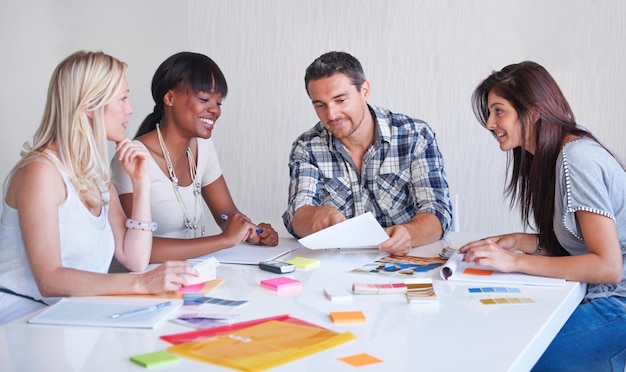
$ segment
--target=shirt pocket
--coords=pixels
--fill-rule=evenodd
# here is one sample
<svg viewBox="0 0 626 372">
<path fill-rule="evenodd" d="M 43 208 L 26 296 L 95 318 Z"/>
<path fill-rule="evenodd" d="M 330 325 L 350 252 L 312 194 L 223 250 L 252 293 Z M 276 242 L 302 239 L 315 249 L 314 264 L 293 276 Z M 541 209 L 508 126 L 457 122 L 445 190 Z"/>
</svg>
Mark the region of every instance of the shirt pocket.
<svg viewBox="0 0 626 372">
<path fill-rule="evenodd" d="M 324 178 L 324 185 L 322 191 L 322 196 L 321 201 L 322 205 L 333 207 L 343 212 L 347 209 L 349 209 L 349 203 L 352 203 L 352 194 L 351 183 L 349 177 L 337 177 L 333 178 Z"/>
<path fill-rule="evenodd" d="M 410 169 L 406 169 L 397 173 L 380 174 L 376 180 L 376 188 L 375 193 L 379 206 L 383 213 L 395 221 L 399 220 L 405 220 L 406 216 L 401 216 L 412 210 L 413 204 L 413 197 L 411 192 L 410 173 Z"/>
</svg>

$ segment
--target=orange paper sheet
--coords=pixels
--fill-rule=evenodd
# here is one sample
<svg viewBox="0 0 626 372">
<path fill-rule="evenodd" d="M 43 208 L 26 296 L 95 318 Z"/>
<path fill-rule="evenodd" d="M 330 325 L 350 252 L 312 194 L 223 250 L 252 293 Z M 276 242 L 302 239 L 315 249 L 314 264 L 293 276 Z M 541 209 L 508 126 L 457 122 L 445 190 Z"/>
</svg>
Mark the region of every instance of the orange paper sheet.
<svg viewBox="0 0 626 372">
<path fill-rule="evenodd" d="M 274 320 L 270 320 L 253 326 L 237 330 L 233 332 L 169 347 L 168 352 L 236 369 L 248 371 L 262 371 L 333 347 L 354 339 L 354 335 L 349 332 L 339 333 L 319 327 L 288 323 Z"/>
</svg>

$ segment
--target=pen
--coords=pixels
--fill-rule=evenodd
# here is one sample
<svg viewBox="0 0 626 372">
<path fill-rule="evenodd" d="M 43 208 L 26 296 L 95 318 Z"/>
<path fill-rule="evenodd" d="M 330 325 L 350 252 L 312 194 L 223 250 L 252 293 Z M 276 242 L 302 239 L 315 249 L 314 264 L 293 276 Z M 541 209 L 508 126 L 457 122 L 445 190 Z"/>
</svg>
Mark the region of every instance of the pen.
<svg viewBox="0 0 626 372">
<path fill-rule="evenodd" d="M 222 214 L 221 213 L 220 218 L 224 220 L 228 220 L 228 215 L 224 214 Z M 263 232 L 263 229 L 259 228 L 256 228 L 255 232 L 259 234 Z"/>
<path fill-rule="evenodd" d="M 132 316 L 146 312 L 154 311 L 171 305 L 171 304 L 170 300 L 166 302 L 161 303 L 151 306 L 137 309 L 126 312 L 114 314 L 110 317 L 113 318 L 124 318 L 130 316 Z"/>
</svg>

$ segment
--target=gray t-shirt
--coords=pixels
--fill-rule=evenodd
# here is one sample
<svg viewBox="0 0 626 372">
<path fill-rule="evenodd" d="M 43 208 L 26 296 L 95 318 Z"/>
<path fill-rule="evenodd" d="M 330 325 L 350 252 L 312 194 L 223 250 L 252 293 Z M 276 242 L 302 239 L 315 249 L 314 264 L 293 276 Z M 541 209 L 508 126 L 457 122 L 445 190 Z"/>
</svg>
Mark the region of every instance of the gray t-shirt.
<svg viewBox="0 0 626 372">
<path fill-rule="evenodd" d="M 566 144 L 557 159 L 556 168 L 555 203 L 554 230 L 557 238 L 562 246 L 572 255 L 584 254 L 589 252 L 585 244 L 575 215 L 575 211 L 585 211 L 599 214 L 615 221 L 621 247 L 623 266 L 622 281 L 618 284 L 588 284 L 586 298 L 606 297 L 615 295 L 626 297 L 626 173 L 614 157 L 595 141 L 587 138 L 583 138 Z"/>
</svg>

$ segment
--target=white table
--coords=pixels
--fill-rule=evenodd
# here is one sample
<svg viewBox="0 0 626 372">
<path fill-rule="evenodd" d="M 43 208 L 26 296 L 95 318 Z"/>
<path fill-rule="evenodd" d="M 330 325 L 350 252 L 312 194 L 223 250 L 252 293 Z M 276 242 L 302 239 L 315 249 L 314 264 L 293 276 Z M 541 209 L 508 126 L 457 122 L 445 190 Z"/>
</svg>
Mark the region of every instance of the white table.
<svg viewBox="0 0 626 372">
<path fill-rule="evenodd" d="M 358 371 L 527 371 L 532 367 L 584 296 L 585 286 L 575 282 L 568 282 L 564 288 L 516 286 L 522 290 L 515 297 L 531 298 L 535 303 L 522 304 L 483 305 L 478 299 L 487 295 L 471 296 L 468 287 L 493 287 L 493 284 L 449 282 L 441 280 L 438 269 L 431 272 L 439 301 L 438 305 L 408 305 L 404 295 L 353 296 L 352 303 L 334 303 L 325 298 L 322 290 L 329 285 L 350 288 L 353 282 L 389 283 L 399 281 L 382 275 L 348 272 L 381 256 L 377 250 L 330 250 L 314 251 L 303 248 L 282 258 L 313 257 L 321 260 L 320 268 L 286 275 L 303 281 L 303 289 L 299 294 L 284 296 L 260 287 L 258 281 L 278 275 L 245 265 L 220 265 L 217 275 L 226 281 L 209 295 L 217 297 L 250 300 L 249 304 L 239 309 L 241 321 L 285 314 L 338 331 L 350 331 L 356 335 L 356 340 L 273 369 L 277 371 L 356 371 L 354 367 L 337 359 L 366 352 L 384 362 L 359 368 Z M 160 335 L 190 331 L 194 329 L 165 321 L 153 330 L 32 325 L 26 323 L 28 316 L 0 327 L 0 370 L 5 371 L 116 371 L 140 371 L 145 369 L 129 361 L 131 355 L 166 349 L 171 344 L 159 339 Z M 368 318 L 367 324 L 335 326 L 328 317 L 329 311 L 362 310 Z M 181 357 L 181 364 L 161 369 L 170 371 L 221 370 L 226 371 L 230 369 Z M 441 250 L 442 243 L 438 242 L 411 250 L 413 256 L 433 256 Z M 473 236 L 457 234 L 454 241 L 469 241 Z"/>
</svg>

